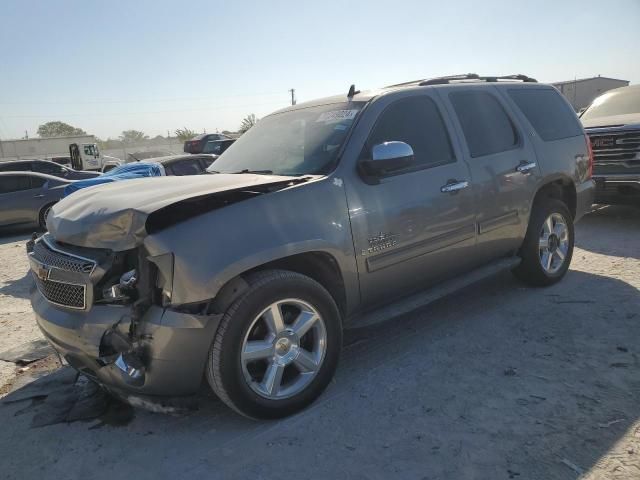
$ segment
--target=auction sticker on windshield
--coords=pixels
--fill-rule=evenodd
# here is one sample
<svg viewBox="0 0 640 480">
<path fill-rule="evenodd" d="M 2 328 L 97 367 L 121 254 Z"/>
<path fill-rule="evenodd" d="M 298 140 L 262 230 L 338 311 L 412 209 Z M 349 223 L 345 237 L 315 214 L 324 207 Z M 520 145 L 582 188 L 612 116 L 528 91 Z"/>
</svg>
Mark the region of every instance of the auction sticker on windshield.
<svg viewBox="0 0 640 480">
<path fill-rule="evenodd" d="M 349 110 L 339 110 L 324 112 L 318 117 L 317 122 L 323 122 L 327 124 L 332 123 L 340 122 L 346 120 L 353 120 L 359 110 L 355 109 L 351 109 Z"/>
</svg>

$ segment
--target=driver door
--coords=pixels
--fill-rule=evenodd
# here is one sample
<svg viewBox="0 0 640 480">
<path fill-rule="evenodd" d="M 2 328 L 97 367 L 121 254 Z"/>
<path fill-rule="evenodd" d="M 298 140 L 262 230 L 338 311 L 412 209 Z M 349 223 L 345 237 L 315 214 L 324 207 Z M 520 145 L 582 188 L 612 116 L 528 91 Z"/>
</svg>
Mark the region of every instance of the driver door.
<svg viewBox="0 0 640 480">
<path fill-rule="evenodd" d="M 414 165 L 370 181 L 350 182 L 347 188 L 351 224 L 357 258 L 362 300 L 366 304 L 383 303 L 391 299 L 405 295 L 453 275 L 477 262 L 475 210 L 469 169 L 450 137 L 451 128 L 441 114 L 438 98 L 421 93 L 396 100 L 386 106 L 377 119 L 363 150 L 360 161 L 370 159 L 373 147 L 383 142 L 400 141 L 409 145 L 414 151 Z"/>
</svg>

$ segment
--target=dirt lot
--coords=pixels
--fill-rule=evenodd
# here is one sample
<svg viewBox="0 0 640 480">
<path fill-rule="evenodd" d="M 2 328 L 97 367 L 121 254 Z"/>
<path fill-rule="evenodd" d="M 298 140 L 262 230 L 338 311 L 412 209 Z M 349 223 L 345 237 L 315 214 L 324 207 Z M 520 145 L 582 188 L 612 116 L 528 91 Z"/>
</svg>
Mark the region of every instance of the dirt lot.
<svg viewBox="0 0 640 480">
<path fill-rule="evenodd" d="M 203 389 L 199 410 L 177 416 L 102 405 L 100 417 L 71 422 L 64 415 L 56 420 L 55 415 L 81 388 L 64 369 L 19 389 L 4 400 L 38 385 L 49 394 L 0 405 L 0 478 L 89 478 L 294 478 L 537 479 L 639 479 L 640 471 L 640 209 L 608 207 L 590 214 L 577 227 L 577 245 L 571 270 L 561 284 L 547 289 L 527 289 L 505 273 L 411 314 L 375 327 L 349 332 L 337 377 L 315 406 L 291 418 L 274 422 L 254 422 L 238 417 Z M 0 351 L 40 338 L 27 301 L 28 283 L 23 245 L 27 235 L 0 238 Z M 1 362 L 0 384 L 21 385 L 14 363 Z M 50 362 L 33 370 L 52 368 Z"/>
</svg>

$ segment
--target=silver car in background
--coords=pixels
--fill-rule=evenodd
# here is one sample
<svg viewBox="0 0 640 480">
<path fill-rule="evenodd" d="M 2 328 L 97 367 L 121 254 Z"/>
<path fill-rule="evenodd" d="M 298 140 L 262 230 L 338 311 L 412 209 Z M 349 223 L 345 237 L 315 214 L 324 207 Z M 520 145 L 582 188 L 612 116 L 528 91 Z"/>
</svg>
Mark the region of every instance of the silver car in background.
<svg viewBox="0 0 640 480">
<path fill-rule="evenodd" d="M 47 216 L 52 206 L 62 198 L 65 186 L 71 181 L 49 175 L 32 172 L 0 172 L 0 227 L 9 227 L 37 225 L 45 230 Z"/>
</svg>

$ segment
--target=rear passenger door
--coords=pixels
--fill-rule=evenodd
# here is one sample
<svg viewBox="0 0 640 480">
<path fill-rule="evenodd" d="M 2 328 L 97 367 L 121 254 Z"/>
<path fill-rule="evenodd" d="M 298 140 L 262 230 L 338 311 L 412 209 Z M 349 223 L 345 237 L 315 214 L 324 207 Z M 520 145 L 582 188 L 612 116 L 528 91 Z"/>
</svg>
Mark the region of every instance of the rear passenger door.
<svg viewBox="0 0 640 480">
<path fill-rule="evenodd" d="M 0 176 L 0 226 L 27 223 L 31 223 L 37 221 L 37 207 L 40 203 L 41 194 L 40 189 L 41 186 L 36 189 L 32 189 L 31 179 L 29 175 L 14 174 L 16 175 L 4 175 Z"/>
<path fill-rule="evenodd" d="M 447 101 L 461 138 L 462 150 L 470 169 L 477 213 L 478 245 L 479 254 L 487 261 L 515 253 L 521 244 L 527 229 L 530 206 L 540 175 L 534 150 L 530 140 L 523 130 L 517 126 L 516 119 L 495 88 L 456 87 L 442 92 Z"/>
</svg>

